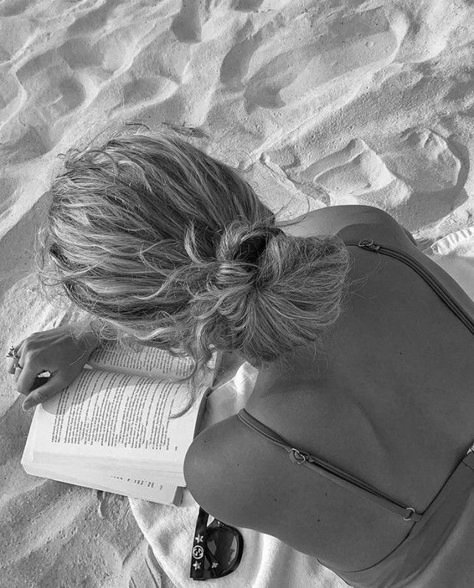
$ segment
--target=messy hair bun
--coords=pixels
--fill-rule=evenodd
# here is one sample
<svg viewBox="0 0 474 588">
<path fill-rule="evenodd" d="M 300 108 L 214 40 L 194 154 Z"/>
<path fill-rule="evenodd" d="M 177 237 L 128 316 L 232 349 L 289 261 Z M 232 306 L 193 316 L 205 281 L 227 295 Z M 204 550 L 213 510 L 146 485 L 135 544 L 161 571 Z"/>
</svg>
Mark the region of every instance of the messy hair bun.
<svg viewBox="0 0 474 588">
<path fill-rule="evenodd" d="M 196 326 L 196 350 L 201 355 L 210 344 L 222 350 L 238 350 L 255 365 L 273 361 L 300 345 L 310 342 L 318 342 L 326 328 L 335 322 L 339 315 L 348 265 L 348 253 L 339 238 L 330 236 L 307 238 L 288 236 L 274 225 L 250 225 L 237 221 L 225 228 L 217 248 L 215 262 L 206 262 L 198 257 L 188 244 L 188 250 L 193 262 L 203 270 L 208 269 L 205 287 L 194 293 L 190 303 L 190 313 Z"/>
<path fill-rule="evenodd" d="M 116 137 L 101 147 L 69 151 L 64 159 L 65 171 L 51 184 L 52 201 L 43 233 L 44 262 L 41 272 L 44 284 L 57 284 L 76 305 L 116 328 L 117 335 L 126 333 L 170 351 L 180 351 L 194 358 L 196 370 L 206 364 L 214 349 L 237 350 L 256 365 L 274 360 L 301 343 L 318 340 L 325 328 L 338 318 L 348 264 L 347 249 L 339 238 L 331 236 L 304 238 L 288 236 L 275 226 L 275 217 L 237 172 L 174 135 L 161 134 L 154 136 L 139 135 Z"/>
</svg>

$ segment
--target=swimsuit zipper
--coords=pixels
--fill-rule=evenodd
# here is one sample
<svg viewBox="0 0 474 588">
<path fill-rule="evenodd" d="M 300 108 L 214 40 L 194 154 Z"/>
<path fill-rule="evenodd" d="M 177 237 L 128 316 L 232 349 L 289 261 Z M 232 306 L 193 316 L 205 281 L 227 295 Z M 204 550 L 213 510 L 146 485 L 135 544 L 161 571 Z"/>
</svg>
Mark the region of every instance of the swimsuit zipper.
<svg viewBox="0 0 474 588">
<path fill-rule="evenodd" d="M 343 472 L 303 450 L 293 447 L 250 414 L 244 408 L 236 415 L 244 424 L 266 439 L 286 450 L 292 463 L 298 465 L 304 465 L 312 469 L 316 469 L 319 474 L 325 475 L 338 484 L 344 483 L 345 487 L 355 488 L 365 493 L 370 495 L 372 499 L 385 508 L 402 516 L 405 521 L 415 522 L 421 519 L 421 514 L 416 512 L 414 508 L 406 506 L 394 500 L 353 476 Z"/>
<path fill-rule="evenodd" d="M 355 245 L 363 249 L 377 253 L 381 253 L 404 262 L 423 278 L 431 287 L 434 291 L 447 305 L 451 310 L 473 334 L 474 332 L 474 322 L 462 307 L 453 300 L 447 291 L 434 277 L 429 271 L 425 269 L 422 265 L 407 254 L 397 249 L 380 245 L 369 239 L 364 239 L 357 242 L 349 243 L 345 245 Z"/>
</svg>

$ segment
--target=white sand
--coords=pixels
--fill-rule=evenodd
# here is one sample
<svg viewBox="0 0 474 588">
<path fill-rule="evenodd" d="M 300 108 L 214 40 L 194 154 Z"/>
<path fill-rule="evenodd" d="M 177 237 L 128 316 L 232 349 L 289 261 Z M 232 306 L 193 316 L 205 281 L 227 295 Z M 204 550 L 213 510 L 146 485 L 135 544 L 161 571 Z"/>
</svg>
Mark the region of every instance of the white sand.
<svg viewBox="0 0 474 588">
<path fill-rule="evenodd" d="M 96 135 L 104 137 L 128 123 L 142 123 L 155 130 L 162 123 L 195 127 L 195 144 L 240 169 L 274 211 L 286 206 L 283 216 L 290 217 L 311 207 L 351 203 L 371 204 L 392 213 L 425 246 L 455 230 L 473 226 L 474 174 L 469 170 L 474 146 L 474 88 L 473 73 L 474 5 L 468 0 L 182 0 L 81 0 L 4 0 L 0 6 L 0 283 L 2 352 L 32 331 L 54 325 L 56 311 L 39 301 L 31 273 L 35 230 L 47 203 L 46 192 L 50 179 L 60 165 L 57 155 L 76 143 L 83 145 Z M 18 463 L 31 417 L 21 411 L 8 375 L 0 373 L 0 584 L 2 588 L 68 586 L 155 586 L 146 562 L 146 546 L 123 499 L 107 496 L 102 504 L 103 516 L 97 514 L 99 502 L 94 492 L 25 476 Z"/>
</svg>

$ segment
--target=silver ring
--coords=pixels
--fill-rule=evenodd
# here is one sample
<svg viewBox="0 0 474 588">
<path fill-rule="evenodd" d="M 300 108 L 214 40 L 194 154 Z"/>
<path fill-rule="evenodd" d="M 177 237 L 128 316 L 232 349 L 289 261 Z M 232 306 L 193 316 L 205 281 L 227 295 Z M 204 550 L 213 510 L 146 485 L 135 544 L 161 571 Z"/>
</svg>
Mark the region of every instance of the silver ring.
<svg viewBox="0 0 474 588">
<path fill-rule="evenodd" d="M 6 356 L 8 358 L 16 358 L 18 357 L 16 353 L 15 347 L 13 346 L 11 346 Z"/>
</svg>

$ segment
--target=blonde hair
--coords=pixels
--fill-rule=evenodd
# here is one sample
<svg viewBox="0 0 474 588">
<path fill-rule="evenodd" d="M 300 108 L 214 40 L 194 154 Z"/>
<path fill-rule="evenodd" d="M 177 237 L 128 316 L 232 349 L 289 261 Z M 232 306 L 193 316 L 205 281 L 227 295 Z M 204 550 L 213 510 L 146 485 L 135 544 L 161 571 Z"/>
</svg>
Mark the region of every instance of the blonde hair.
<svg viewBox="0 0 474 588">
<path fill-rule="evenodd" d="M 289 236 L 276 227 L 274 215 L 259 199 L 251 187 L 230 167 L 212 158 L 179 137 L 167 133 L 156 136 L 133 135 L 113 138 L 102 147 L 68 151 L 64 161 L 65 171 L 55 179 L 51 188 L 52 202 L 43 235 L 43 262 L 41 272 L 43 283 L 60 285 L 68 297 L 88 313 L 143 341 L 152 341 L 160 348 L 192 356 L 197 370 L 206 364 L 214 350 L 237 350 L 256 366 L 273 361 L 302 344 L 319 340 L 323 332 L 339 316 L 349 262 L 347 249 L 337 236 L 302 238 Z"/>
</svg>

